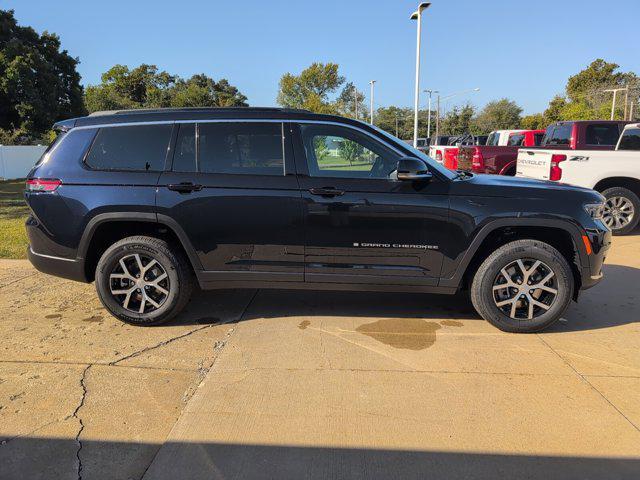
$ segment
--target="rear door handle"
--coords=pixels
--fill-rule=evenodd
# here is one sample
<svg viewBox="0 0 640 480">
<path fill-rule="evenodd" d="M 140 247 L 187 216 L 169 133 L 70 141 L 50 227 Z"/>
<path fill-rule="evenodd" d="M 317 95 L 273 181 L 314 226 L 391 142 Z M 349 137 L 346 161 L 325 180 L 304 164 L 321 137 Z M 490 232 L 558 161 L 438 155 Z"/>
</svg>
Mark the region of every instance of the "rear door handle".
<svg viewBox="0 0 640 480">
<path fill-rule="evenodd" d="M 340 196 L 346 193 L 342 190 L 339 190 L 333 187 L 323 187 L 319 188 L 312 188 L 308 190 L 312 195 L 316 195 L 326 197 L 331 197 Z"/>
<path fill-rule="evenodd" d="M 189 182 L 184 182 L 176 184 L 169 184 L 167 187 L 169 190 L 176 191 L 180 193 L 190 193 L 194 191 L 198 191 L 202 190 L 203 186 L 198 184 L 196 184 Z"/>
</svg>

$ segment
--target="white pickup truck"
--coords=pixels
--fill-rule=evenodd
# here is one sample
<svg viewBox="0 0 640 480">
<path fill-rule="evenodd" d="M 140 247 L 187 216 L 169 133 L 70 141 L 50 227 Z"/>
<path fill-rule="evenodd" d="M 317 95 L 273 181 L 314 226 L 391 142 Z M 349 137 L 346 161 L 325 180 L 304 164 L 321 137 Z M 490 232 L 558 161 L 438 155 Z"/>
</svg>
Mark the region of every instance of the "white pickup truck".
<svg viewBox="0 0 640 480">
<path fill-rule="evenodd" d="M 636 227 L 640 219 L 640 123 L 633 123 L 625 126 L 616 146 L 615 150 L 562 150 L 521 148 L 518 153 L 516 176 L 545 180 L 560 181 L 564 183 L 590 188 L 602 193 L 606 200 L 603 213 L 603 222 L 617 235 L 628 234 Z"/>
</svg>

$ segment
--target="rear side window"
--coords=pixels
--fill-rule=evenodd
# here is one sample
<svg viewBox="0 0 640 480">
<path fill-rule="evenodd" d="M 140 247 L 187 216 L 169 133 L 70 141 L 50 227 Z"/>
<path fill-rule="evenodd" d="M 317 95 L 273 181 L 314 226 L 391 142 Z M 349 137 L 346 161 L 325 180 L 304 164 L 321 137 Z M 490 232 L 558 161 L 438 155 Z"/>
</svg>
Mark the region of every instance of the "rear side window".
<svg viewBox="0 0 640 480">
<path fill-rule="evenodd" d="M 535 135 L 534 133 L 534 144 L 537 146 L 541 145 L 542 141 L 544 137 L 544 134 L 540 133 L 536 133 Z"/>
<path fill-rule="evenodd" d="M 509 138 L 508 145 L 511 146 L 520 146 L 524 143 L 525 135 L 523 134 L 512 134 Z"/>
<path fill-rule="evenodd" d="M 547 138 L 546 145 L 569 145 L 571 141 L 573 127 L 573 123 L 565 123 L 556 125 L 551 136 Z"/>
<path fill-rule="evenodd" d="M 622 135 L 618 149 L 621 150 L 640 150 L 640 128 L 631 128 L 625 130 Z"/>
<path fill-rule="evenodd" d="M 171 136 L 172 125 L 147 125 L 100 128 L 97 134 L 85 161 L 88 166 L 97 170 L 160 171 L 164 169 L 164 164 Z"/>
<path fill-rule="evenodd" d="M 586 127 L 585 137 L 586 144 L 591 145 L 604 145 L 611 146 L 615 145 L 618 141 L 620 133 L 619 132 L 619 128 L 617 124 L 591 124 Z"/>
<path fill-rule="evenodd" d="M 488 137 L 486 144 L 488 146 L 497 146 L 499 142 L 500 135 L 499 132 L 492 132 Z"/>
<path fill-rule="evenodd" d="M 213 123 L 202 123 L 197 125 L 197 161 L 198 171 L 205 173 L 245 174 L 262 175 L 284 175 L 284 159 L 283 128 L 281 123 L 269 123 L 249 122 L 243 123 L 225 122 Z"/>
</svg>

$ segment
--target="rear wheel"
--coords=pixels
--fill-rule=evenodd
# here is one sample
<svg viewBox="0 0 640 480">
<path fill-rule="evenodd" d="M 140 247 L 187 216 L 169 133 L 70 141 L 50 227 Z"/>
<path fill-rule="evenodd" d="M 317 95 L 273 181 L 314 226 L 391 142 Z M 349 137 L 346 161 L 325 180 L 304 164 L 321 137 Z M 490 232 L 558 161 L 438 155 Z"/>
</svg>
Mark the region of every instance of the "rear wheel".
<svg viewBox="0 0 640 480">
<path fill-rule="evenodd" d="M 625 235 L 631 233 L 638 224 L 640 217 L 640 198 L 632 191 L 623 187 L 612 187 L 601 192 L 606 199 L 603 214 L 603 221 L 612 231 L 613 235 Z"/>
<path fill-rule="evenodd" d="M 543 330 L 559 319 L 568 306 L 573 294 L 574 280 L 570 266 L 564 257 L 552 246 L 536 240 L 519 240 L 504 245 L 499 248 L 484 261 L 475 274 L 471 289 L 471 298 L 474 306 L 480 315 L 499 329 L 509 332 L 525 333 Z"/>
<path fill-rule="evenodd" d="M 153 325 L 166 322 L 179 313 L 188 302 L 193 288 L 192 274 L 187 260 L 180 251 L 171 247 L 166 241 L 154 237 L 137 236 L 126 238 L 117 242 L 107 249 L 98 262 L 96 273 L 96 289 L 101 302 L 110 313 L 121 320 L 136 325 Z"/>
</svg>

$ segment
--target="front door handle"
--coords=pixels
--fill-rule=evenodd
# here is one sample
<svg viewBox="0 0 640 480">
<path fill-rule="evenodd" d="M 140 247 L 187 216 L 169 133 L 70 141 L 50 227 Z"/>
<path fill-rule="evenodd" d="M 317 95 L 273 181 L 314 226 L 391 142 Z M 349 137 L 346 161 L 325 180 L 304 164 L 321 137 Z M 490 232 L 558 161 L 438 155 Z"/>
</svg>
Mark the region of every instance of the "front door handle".
<svg viewBox="0 0 640 480">
<path fill-rule="evenodd" d="M 198 184 L 196 184 L 189 182 L 184 182 L 176 184 L 169 184 L 167 187 L 169 190 L 176 191 L 180 193 L 190 193 L 194 191 L 198 191 L 202 190 L 203 186 Z"/>
<path fill-rule="evenodd" d="M 333 187 L 324 187 L 318 188 L 315 187 L 308 190 L 312 195 L 316 195 L 326 197 L 331 197 L 340 196 L 346 193 L 342 190 L 339 190 Z"/>
</svg>

